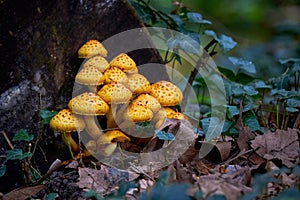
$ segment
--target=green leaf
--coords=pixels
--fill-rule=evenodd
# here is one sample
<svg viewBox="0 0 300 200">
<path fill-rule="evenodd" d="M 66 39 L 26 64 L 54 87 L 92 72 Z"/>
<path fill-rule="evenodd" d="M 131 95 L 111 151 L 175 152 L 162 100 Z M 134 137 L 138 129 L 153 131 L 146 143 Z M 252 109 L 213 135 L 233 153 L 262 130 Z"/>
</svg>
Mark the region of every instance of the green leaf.
<svg viewBox="0 0 300 200">
<path fill-rule="evenodd" d="M 258 105 L 257 104 L 249 103 L 250 104 L 246 104 L 243 109 L 243 113 L 254 109 L 258 107 Z"/>
<path fill-rule="evenodd" d="M 286 111 L 291 112 L 292 113 L 300 111 L 299 110 L 299 109 L 292 107 L 286 107 Z"/>
<path fill-rule="evenodd" d="M 104 200 L 104 197 L 98 193 L 94 190 L 87 190 L 89 191 L 84 191 L 82 194 L 83 197 L 87 199 L 91 198 L 95 198 L 97 200 Z"/>
<path fill-rule="evenodd" d="M 254 64 L 250 61 L 242 59 L 243 58 L 232 57 L 228 57 L 229 61 L 234 65 L 238 67 L 237 75 L 239 73 L 244 73 L 249 75 L 249 74 L 251 75 L 256 74 L 256 68 Z"/>
<path fill-rule="evenodd" d="M 245 85 L 243 88 L 243 89 L 247 95 L 251 96 L 256 95 L 258 94 L 258 90 L 257 92 L 254 87 L 250 85 Z"/>
<path fill-rule="evenodd" d="M 225 54 L 226 53 L 232 49 L 237 45 L 237 41 L 236 43 L 231 37 L 221 34 L 219 37 L 213 30 L 205 30 L 204 33 L 205 35 L 212 36 L 219 44 L 221 48 L 223 53 Z"/>
<path fill-rule="evenodd" d="M 221 134 L 223 127 L 224 121 L 221 121 L 219 118 L 215 117 L 211 117 L 209 118 L 205 118 L 201 120 L 200 120 L 202 124 L 203 132 L 204 132 L 206 141 L 209 141 L 215 138 Z"/>
<path fill-rule="evenodd" d="M 6 165 L 4 165 L 0 167 L 0 177 L 1 177 L 5 174 L 6 170 Z"/>
<path fill-rule="evenodd" d="M 231 127 L 233 124 L 233 122 L 228 120 L 225 120 L 224 125 L 222 131 L 222 133 L 228 132 Z"/>
<path fill-rule="evenodd" d="M 135 10 L 141 18 L 145 24 L 151 24 L 153 18 L 155 18 L 155 16 L 154 16 L 149 8 L 150 7 L 144 6 L 132 0 L 130 0 L 129 3 L 133 6 Z"/>
<path fill-rule="evenodd" d="M 20 129 L 20 130 L 16 132 L 12 140 L 13 142 L 16 141 L 21 141 L 23 140 L 28 142 L 33 140 L 34 136 L 33 134 L 28 134 L 28 132 L 26 130 L 22 129 Z"/>
<path fill-rule="evenodd" d="M 157 137 L 161 140 L 175 140 L 175 136 L 173 134 L 163 131 L 155 130 L 155 133 Z"/>
<path fill-rule="evenodd" d="M 40 114 L 41 119 L 42 117 L 42 124 L 48 124 L 54 115 L 55 116 L 58 112 L 56 111 L 50 111 L 46 109 L 41 109 L 39 114 Z"/>
<path fill-rule="evenodd" d="M 48 194 L 47 194 L 45 199 L 48 200 L 55 200 L 56 198 L 57 196 L 58 198 L 58 193 L 50 193 Z"/>
<path fill-rule="evenodd" d="M 228 113 L 230 118 L 232 118 L 237 115 L 239 114 L 239 108 L 236 106 L 226 105 Z"/>
<path fill-rule="evenodd" d="M 254 87 L 257 89 L 270 89 L 273 87 L 270 85 L 266 85 L 264 81 L 258 80 L 260 81 L 256 81 L 254 84 Z"/>
<path fill-rule="evenodd" d="M 276 89 L 272 89 L 270 93 L 271 96 L 279 95 L 283 97 L 287 97 L 289 93 L 290 92 L 284 89 L 280 89 L 274 88 Z"/>
<path fill-rule="evenodd" d="M 287 59 L 281 59 L 279 60 L 280 64 L 282 64 L 293 63 L 293 64 L 297 62 L 300 62 L 300 58 L 291 58 Z"/>
<path fill-rule="evenodd" d="M 201 14 L 200 13 L 192 12 L 188 12 L 187 15 L 188 21 L 193 23 L 208 24 L 213 24 L 208 20 L 204 20 Z"/>
<path fill-rule="evenodd" d="M 288 99 L 287 102 L 287 106 L 292 107 L 300 107 L 300 100 L 296 99 Z"/>
<path fill-rule="evenodd" d="M 184 23 L 180 17 L 181 16 L 175 15 L 169 15 L 169 17 L 173 19 L 173 20 L 176 24 L 178 27 L 184 26 L 183 25 Z"/>
<path fill-rule="evenodd" d="M 243 122 L 245 126 L 249 126 L 249 127 L 252 132 L 257 131 L 259 131 L 264 132 L 263 127 L 262 129 L 257 119 L 255 114 L 252 112 L 250 112 L 243 116 Z"/>
<path fill-rule="evenodd" d="M 27 152 L 23 153 L 23 150 L 18 148 L 15 148 L 11 150 L 7 150 L 6 153 L 6 157 L 7 155 L 6 159 L 9 160 L 21 160 L 25 158 L 33 156 L 32 155 L 32 153 L 31 152 Z"/>
<path fill-rule="evenodd" d="M 175 36 L 167 40 L 166 45 L 171 49 L 175 49 L 177 48 L 190 53 L 198 54 L 200 51 L 200 43 L 188 35 L 187 34 L 177 33 Z"/>
</svg>

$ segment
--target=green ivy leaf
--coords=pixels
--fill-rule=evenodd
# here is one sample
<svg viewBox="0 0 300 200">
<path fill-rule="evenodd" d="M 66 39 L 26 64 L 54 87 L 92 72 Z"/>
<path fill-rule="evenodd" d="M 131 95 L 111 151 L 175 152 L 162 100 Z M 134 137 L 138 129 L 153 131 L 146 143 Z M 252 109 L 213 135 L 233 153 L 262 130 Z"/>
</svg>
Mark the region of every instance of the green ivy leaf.
<svg viewBox="0 0 300 200">
<path fill-rule="evenodd" d="M 300 110 L 292 107 L 286 107 L 286 111 L 291 112 L 291 113 L 298 112 Z"/>
<path fill-rule="evenodd" d="M 226 105 L 228 113 L 230 118 L 232 118 L 237 115 L 239 114 L 239 108 L 236 106 Z"/>
<path fill-rule="evenodd" d="M 260 125 L 257 119 L 255 114 L 252 112 L 250 112 L 243 116 L 243 122 L 245 126 L 249 126 L 249 127 L 252 132 L 257 131 L 259 131 L 264 132 L 263 128 Z"/>
<path fill-rule="evenodd" d="M 228 132 L 231 127 L 232 127 L 233 123 L 232 121 L 226 120 L 225 119 L 224 125 L 222 131 L 222 133 L 224 133 Z"/>
<path fill-rule="evenodd" d="M 293 99 L 288 99 L 287 102 L 287 106 L 292 107 L 300 107 L 300 100 L 296 99 L 291 98 Z"/>
<path fill-rule="evenodd" d="M 221 121 L 219 118 L 215 117 L 211 117 L 209 118 L 205 118 L 201 120 L 203 131 L 206 137 L 205 136 L 206 141 L 210 141 L 214 138 L 215 138 L 221 133 L 223 128 L 222 124 L 224 124 L 224 121 Z"/>
<path fill-rule="evenodd" d="M 188 21 L 193 23 L 208 24 L 213 24 L 208 20 L 203 19 L 202 15 L 200 13 L 194 12 L 188 12 L 187 15 Z"/>
<path fill-rule="evenodd" d="M 5 174 L 6 170 L 6 165 L 4 165 L 0 167 L 0 177 L 1 177 Z"/>
<path fill-rule="evenodd" d="M 7 155 L 6 159 L 9 160 L 23 160 L 24 158 L 31 157 L 32 155 L 32 153 L 31 152 L 27 152 L 23 153 L 23 150 L 18 148 L 15 148 L 11 150 L 7 150 L 6 153 L 6 157 Z"/>
<path fill-rule="evenodd" d="M 20 130 L 16 132 L 12 140 L 13 142 L 16 141 L 21 141 L 23 140 L 28 142 L 32 140 L 33 140 L 34 136 L 33 134 L 28 134 L 28 132 L 26 130 L 22 129 L 20 129 Z"/>
<path fill-rule="evenodd" d="M 200 43 L 188 35 L 187 34 L 177 33 L 175 36 L 167 40 L 166 45 L 167 43 L 168 48 L 172 49 L 176 49 L 177 48 L 190 53 L 198 54 L 200 51 Z"/>
<path fill-rule="evenodd" d="M 244 92 L 248 95 L 251 96 L 259 94 L 258 93 L 257 89 L 256 91 L 255 88 L 253 86 L 249 85 L 245 85 L 243 88 Z"/>
<path fill-rule="evenodd" d="M 266 85 L 264 81 L 258 80 L 260 81 L 256 81 L 254 84 L 254 87 L 257 89 L 270 89 L 273 87 L 270 85 Z"/>
<path fill-rule="evenodd" d="M 229 61 L 234 65 L 238 67 L 237 73 L 236 76 L 239 73 L 244 73 L 249 75 L 249 74 L 251 75 L 256 74 L 256 68 L 254 64 L 250 61 L 242 59 L 243 58 L 232 57 L 228 57 Z"/>
<path fill-rule="evenodd" d="M 58 198 L 58 193 L 50 193 L 48 194 L 47 194 L 45 199 L 48 200 L 55 200 L 56 198 L 57 196 Z"/>
<path fill-rule="evenodd" d="M 41 119 L 42 117 L 42 124 L 49 124 L 51 119 L 52 119 L 52 117 L 56 115 L 58 112 L 56 111 L 50 111 L 46 109 L 41 109 L 39 114 L 40 114 Z"/>
<path fill-rule="evenodd" d="M 175 140 L 175 136 L 173 134 L 163 131 L 155 130 L 155 135 L 161 140 L 169 140 L 167 141 L 171 140 Z"/>
<path fill-rule="evenodd" d="M 151 24 L 152 20 L 155 17 L 152 14 L 150 9 L 146 6 L 144 6 L 132 0 L 129 1 L 129 2 L 134 8 L 145 24 Z"/>
<path fill-rule="evenodd" d="M 231 37 L 221 34 L 219 37 L 213 30 L 205 30 L 204 33 L 206 35 L 211 36 L 218 42 L 220 47 L 221 47 L 222 51 L 224 54 L 231 50 L 232 49 L 237 45 L 237 41 L 236 43 Z"/>
</svg>

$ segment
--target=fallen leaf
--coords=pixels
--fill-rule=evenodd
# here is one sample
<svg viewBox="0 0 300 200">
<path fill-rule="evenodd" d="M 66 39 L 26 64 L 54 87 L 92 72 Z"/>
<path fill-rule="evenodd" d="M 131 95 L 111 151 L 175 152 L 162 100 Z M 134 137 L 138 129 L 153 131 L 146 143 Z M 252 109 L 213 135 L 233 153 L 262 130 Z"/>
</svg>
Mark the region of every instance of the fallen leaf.
<svg viewBox="0 0 300 200">
<path fill-rule="evenodd" d="M 116 186 L 117 186 L 122 183 L 126 182 L 131 181 L 137 178 L 139 175 L 135 173 L 123 170 L 116 169 L 114 168 L 110 168 L 103 165 L 102 165 L 100 170 L 93 169 L 89 168 L 78 168 L 79 174 L 79 182 L 76 183 L 80 188 L 85 189 L 95 190 L 97 192 L 101 194 L 108 193 L 114 190 Z"/>
<path fill-rule="evenodd" d="M 219 141 L 221 142 L 217 142 L 216 145 L 215 145 L 218 150 L 221 157 L 221 160 L 222 162 L 228 159 L 229 158 L 232 146 L 231 142 L 227 141 Z"/>
<path fill-rule="evenodd" d="M 43 189 L 44 187 L 44 185 L 38 185 L 36 186 L 32 186 L 20 188 L 14 190 L 8 193 L 3 196 L 3 200 L 10 200 L 23 199 L 27 199 L 31 197 L 33 195 L 37 193 Z"/>
<path fill-rule="evenodd" d="M 283 130 L 278 130 L 274 133 L 270 131 L 266 131 L 264 135 L 260 135 L 256 136 L 254 140 L 251 141 L 251 146 L 253 149 L 257 149 L 256 153 L 264 158 L 268 160 L 277 159 L 281 160 L 283 165 L 290 168 L 294 166 L 298 163 L 299 163 L 299 154 L 298 149 L 299 151 L 298 130 L 296 129 L 290 129 L 290 127 L 287 131 Z"/>
<path fill-rule="evenodd" d="M 245 150 L 249 150 L 249 146 L 251 139 L 252 141 L 255 137 L 255 134 L 251 132 L 249 127 L 242 127 L 240 131 L 239 132 L 238 138 L 237 139 L 237 143 L 240 150 L 241 151 Z"/>
</svg>

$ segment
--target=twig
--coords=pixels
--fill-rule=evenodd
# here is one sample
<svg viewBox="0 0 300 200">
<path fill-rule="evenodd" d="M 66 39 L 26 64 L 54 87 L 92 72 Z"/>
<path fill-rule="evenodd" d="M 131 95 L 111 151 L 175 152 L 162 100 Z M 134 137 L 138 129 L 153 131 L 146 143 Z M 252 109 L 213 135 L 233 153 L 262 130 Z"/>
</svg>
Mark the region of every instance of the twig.
<svg viewBox="0 0 300 200">
<path fill-rule="evenodd" d="M 133 169 L 134 170 L 139 173 L 141 173 L 151 180 L 154 181 L 155 181 L 152 177 L 142 170 L 140 169 L 130 162 L 129 163 L 130 165 Z"/>
<path fill-rule="evenodd" d="M 245 151 L 240 152 L 238 155 L 222 163 L 223 164 L 227 165 L 231 162 L 239 158 L 240 157 L 249 153 L 251 153 L 257 150 L 259 147 L 256 149 L 252 149 Z"/>
<path fill-rule="evenodd" d="M 1 131 L 1 132 L 9 146 L 10 146 L 11 149 L 14 149 L 14 147 L 9 139 L 7 135 L 4 131 Z"/>
</svg>

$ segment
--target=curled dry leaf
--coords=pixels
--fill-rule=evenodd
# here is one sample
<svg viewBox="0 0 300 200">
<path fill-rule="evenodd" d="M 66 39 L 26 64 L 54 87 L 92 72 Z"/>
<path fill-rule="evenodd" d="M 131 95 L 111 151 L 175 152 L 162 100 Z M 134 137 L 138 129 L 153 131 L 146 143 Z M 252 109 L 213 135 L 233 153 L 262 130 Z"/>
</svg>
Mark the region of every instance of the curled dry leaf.
<svg viewBox="0 0 300 200">
<path fill-rule="evenodd" d="M 287 131 L 283 130 L 278 130 L 274 133 L 270 131 L 266 131 L 264 135 L 260 135 L 256 136 L 254 140 L 252 140 L 252 142 L 251 147 L 255 149 L 257 148 L 259 149 L 255 152 L 259 155 L 268 160 L 277 159 L 281 160 L 283 165 L 290 168 L 294 166 L 299 163 L 299 141 L 298 134 L 299 130 L 295 129 L 288 129 Z"/>
</svg>

